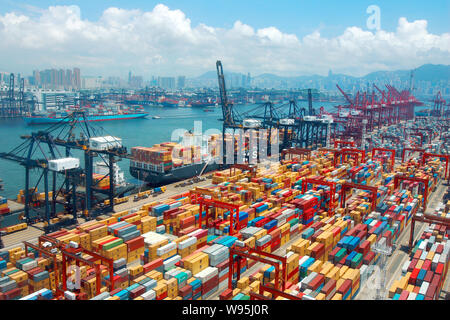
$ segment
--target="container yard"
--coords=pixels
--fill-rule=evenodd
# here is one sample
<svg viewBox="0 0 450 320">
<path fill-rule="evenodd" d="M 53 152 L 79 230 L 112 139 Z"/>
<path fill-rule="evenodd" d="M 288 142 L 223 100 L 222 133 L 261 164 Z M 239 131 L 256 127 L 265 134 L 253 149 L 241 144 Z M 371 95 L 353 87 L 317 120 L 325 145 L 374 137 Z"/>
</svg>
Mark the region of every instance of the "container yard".
<svg viewBox="0 0 450 320">
<path fill-rule="evenodd" d="M 371 153 L 345 154 L 345 148 L 311 150 L 306 154 L 297 154 L 292 150 L 285 160 L 253 166 L 233 166 L 213 173 L 212 180 L 178 194 L 162 194 L 156 199 L 142 199 L 138 204 L 118 202 L 115 212 L 105 214 L 71 228 L 62 228 L 9 247 L 0 253 L 0 300 L 239 300 L 345 300 L 373 298 L 399 300 L 439 300 L 448 288 L 447 274 L 449 257 L 448 224 L 450 201 L 443 201 L 448 175 L 448 158 L 412 151 L 411 157 L 400 160 L 401 149 L 421 147 L 438 153 L 442 142 L 432 123 L 421 120 L 431 128 L 424 144 L 414 137 L 400 140 L 402 145 L 383 143 L 382 132 L 401 137 L 398 126 L 386 127 L 373 135 L 374 144 L 381 150 Z M 402 128 L 413 128 L 419 123 L 411 121 L 403 124 Z M 155 147 L 143 150 L 151 154 L 163 154 Z M 387 267 L 393 272 L 383 276 L 379 270 Z M 378 286 L 372 278 L 382 279 L 383 286 Z M 6 199 L 2 199 L 2 211 L 8 208 Z"/>
<path fill-rule="evenodd" d="M 121 138 L 101 132 L 82 119 L 81 111 L 68 115 L 53 128 L 22 136 L 23 144 L 9 152 L 0 152 L 0 158 L 21 164 L 25 170 L 26 184 L 14 200 L 0 198 L 0 218 L 9 224 L 1 230 L 3 248 L 0 252 L 0 300 L 221 300 L 225 301 L 270 300 L 447 300 L 448 286 L 450 201 L 448 194 L 450 175 L 447 132 L 449 119 L 440 117 L 415 117 L 414 108 L 422 104 L 407 90 L 400 92 L 391 86 L 378 98 L 353 100 L 339 88 L 348 102 L 335 114 L 314 111 L 309 91 L 309 110 L 299 108 L 294 100 L 280 106 L 270 102 L 241 114 L 228 99 L 222 65 L 219 60 L 216 65 L 223 113 L 222 132 L 203 137 L 202 143 L 194 144 L 195 134 L 185 133 L 183 143 L 163 142 L 149 146 L 125 147 Z M 130 173 L 149 187 L 144 189 L 126 184 L 116 163 L 124 159 L 130 161 Z M 35 186 L 30 178 L 31 170 L 42 174 Z M 261 141 L 267 141 L 271 151 L 261 154 Z M 41 143 L 49 147 L 50 155 L 39 147 Z M 82 151 L 81 159 L 73 155 Z M 342 108 L 350 111 L 343 116 Z"/>
<path fill-rule="evenodd" d="M 320 97 L 322 93 L 312 89 L 288 90 L 228 89 L 221 60 L 216 62 L 218 89 L 204 94 L 168 93 L 156 90 L 93 93 L 89 98 L 80 92 L 77 104 L 60 109 L 44 113 L 33 110 L 36 102 L 25 100 L 23 78 L 19 87 L 20 97 L 14 97 L 14 77 L 12 73 L 6 102 L 0 113 L 6 118 L 24 117 L 26 124 L 52 124 L 47 128 L 20 133 L 21 144 L 0 152 L 0 160 L 16 164 L 25 178 L 14 198 L 0 196 L 0 300 L 186 301 L 193 315 L 191 301 L 253 302 L 254 306 L 268 301 L 363 300 L 449 300 L 449 283 L 447 275 L 450 257 L 450 158 L 449 109 L 439 90 L 432 110 L 415 110 L 426 104 L 415 96 L 412 70 L 409 89 L 398 89 L 391 84 L 372 83 L 347 92 L 335 84 L 341 96 L 333 110 L 313 107 L 313 96 Z M 221 107 L 220 129 L 205 125 L 206 134 L 194 124 L 193 130 L 174 129 L 169 142 L 163 126 L 177 118 L 185 122 L 184 115 L 152 115 L 151 123 L 143 106 L 111 109 L 102 107 L 105 101 L 131 105 L 135 103 L 170 108 Z M 123 137 L 91 122 L 132 119 L 145 130 Z M 126 178 L 119 164 L 125 162 L 133 181 Z M 160 130 L 153 128 L 155 121 L 162 123 Z M 129 72 L 129 85 L 137 80 Z M 151 139 L 153 134 L 162 139 L 157 143 Z M 307 109 L 296 101 L 307 101 Z M 241 82 L 251 81 L 249 73 Z M 215 109 L 203 109 L 214 114 Z"/>
</svg>

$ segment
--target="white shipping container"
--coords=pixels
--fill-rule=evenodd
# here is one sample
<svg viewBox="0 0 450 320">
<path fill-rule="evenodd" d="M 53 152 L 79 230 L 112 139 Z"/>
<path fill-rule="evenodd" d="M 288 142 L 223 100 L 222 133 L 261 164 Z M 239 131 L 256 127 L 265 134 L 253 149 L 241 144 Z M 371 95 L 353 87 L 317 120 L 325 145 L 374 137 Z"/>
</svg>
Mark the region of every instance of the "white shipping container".
<svg viewBox="0 0 450 320">
<path fill-rule="evenodd" d="M 67 170 L 75 169 L 80 167 L 80 160 L 77 158 L 60 158 L 62 159 L 49 160 L 48 163 L 49 170 L 59 172 Z"/>
<path fill-rule="evenodd" d="M 295 122 L 295 120 L 293 119 L 280 119 L 280 124 L 285 125 L 293 125 Z"/>
<path fill-rule="evenodd" d="M 152 289 L 150 289 L 150 290 L 146 292 L 141 295 L 144 299 L 145 300 L 155 300 L 156 298 L 156 292 Z"/>
<path fill-rule="evenodd" d="M 243 241 L 237 240 L 236 242 L 235 240 L 235 245 L 239 247 L 245 247 L 245 243 Z"/>
<path fill-rule="evenodd" d="M 163 264 L 165 272 L 167 270 L 181 260 L 181 256 L 179 255 L 175 255 L 175 256 L 171 258 L 164 261 Z"/>
<path fill-rule="evenodd" d="M 69 300 L 76 300 L 76 296 L 74 292 L 73 294 L 71 291 L 65 291 L 64 293 L 64 297 Z"/>
<path fill-rule="evenodd" d="M 212 267 L 208 267 L 203 270 L 195 275 L 194 277 L 199 279 L 202 283 L 204 283 L 209 280 L 213 278 L 214 276 L 218 275 L 218 268 Z"/>
<path fill-rule="evenodd" d="M 260 127 L 262 123 L 261 120 L 255 119 L 244 119 L 243 123 L 243 127 L 246 128 L 258 128 Z"/>
<path fill-rule="evenodd" d="M 424 281 L 421 286 L 419 290 L 419 294 L 421 294 L 425 296 L 429 286 L 429 283 Z"/>
<path fill-rule="evenodd" d="M 174 242 L 173 242 L 171 243 L 170 243 L 157 249 L 157 255 L 160 256 L 161 256 L 173 250 L 176 250 L 177 246 L 178 245 Z"/>
<path fill-rule="evenodd" d="M 36 260 L 35 260 L 28 262 L 24 264 L 23 263 L 22 270 L 26 272 L 27 271 L 28 271 L 37 267 L 38 265 Z"/>
<path fill-rule="evenodd" d="M 102 151 L 121 147 L 122 145 L 122 139 L 116 137 L 110 136 L 104 136 L 102 137 L 94 137 L 89 139 L 89 145 L 92 150 Z"/>
<path fill-rule="evenodd" d="M 197 238 L 195 237 L 191 237 L 179 243 L 178 246 L 179 249 L 184 249 L 189 247 L 197 243 Z"/>
</svg>

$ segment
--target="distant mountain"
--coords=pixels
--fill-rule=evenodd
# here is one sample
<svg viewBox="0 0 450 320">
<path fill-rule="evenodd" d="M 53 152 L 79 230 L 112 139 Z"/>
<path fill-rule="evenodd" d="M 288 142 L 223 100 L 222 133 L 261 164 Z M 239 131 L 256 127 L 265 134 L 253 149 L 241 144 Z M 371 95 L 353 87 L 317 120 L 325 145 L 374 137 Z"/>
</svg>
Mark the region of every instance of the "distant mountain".
<svg viewBox="0 0 450 320">
<path fill-rule="evenodd" d="M 450 65 L 438 65 L 426 64 L 416 69 L 415 73 L 415 77 L 417 80 L 430 81 L 435 82 L 443 80 L 450 80 Z"/>
<path fill-rule="evenodd" d="M 334 81 L 351 80 L 374 81 L 387 81 L 392 80 L 409 81 L 411 72 L 411 70 L 398 70 L 394 71 L 379 71 L 373 72 L 361 77 L 357 77 L 341 74 L 329 74 L 328 76 L 310 75 L 291 77 L 278 76 L 274 74 L 266 73 L 253 77 L 254 80 L 283 81 L 312 81 L 323 80 Z M 426 64 L 415 69 L 414 77 L 415 81 L 429 81 L 433 82 L 446 81 L 450 81 L 450 65 L 440 65 Z M 194 79 L 199 80 L 203 80 L 216 79 L 218 74 L 214 71 L 209 71 Z M 246 74 L 239 73 L 225 72 L 225 77 L 232 75 L 233 76 L 243 76 Z"/>
</svg>

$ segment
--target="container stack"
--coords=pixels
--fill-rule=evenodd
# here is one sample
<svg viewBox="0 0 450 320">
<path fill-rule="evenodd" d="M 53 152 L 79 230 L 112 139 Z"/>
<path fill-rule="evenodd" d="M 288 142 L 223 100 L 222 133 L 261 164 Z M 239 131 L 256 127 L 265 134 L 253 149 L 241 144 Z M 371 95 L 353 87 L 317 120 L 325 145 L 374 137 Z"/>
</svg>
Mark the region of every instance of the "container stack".
<svg viewBox="0 0 450 320">
<path fill-rule="evenodd" d="M 257 263 L 250 259 L 241 259 L 233 265 L 236 278 L 238 269 L 243 277 L 233 284 L 233 290 L 218 291 L 228 282 L 230 248 L 234 246 L 255 248 L 267 253 L 286 254 L 287 292 L 307 300 L 346 300 L 355 298 L 370 274 L 370 270 L 380 257 L 374 250 L 376 244 L 393 245 L 418 210 L 423 199 L 421 185 L 405 182 L 398 190 L 394 190 L 392 173 L 383 173 L 387 158 L 383 157 L 352 167 L 349 163 L 333 167 L 333 153 L 317 152 L 308 161 L 295 158 L 258 169 L 255 176 L 239 169 L 215 172 L 213 185 L 195 189 L 216 199 L 239 207 L 239 219 L 236 213 L 222 208 L 200 211 L 200 206 L 189 193 L 173 195 L 164 200 L 150 202 L 138 209 L 113 213 L 79 225 L 74 229 L 65 229 L 48 235 L 72 247 L 80 246 L 114 260 L 113 274 L 115 286 L 111 291 L 107 288 L 111 279 L 106 267 L 101 268 L 101 294 L 97 295 L 97 286 L 94 268 L 84 266 L 81 272 L 82 291 L 92 300 L 201 300 L 220 294 L 221 299 L 248 300 L 251 292 L 258 292 L 260 285 L 274 285 L 276 275 L 274 266 L 261 264 L 252 274 L 244 274 Z M 391 295 L 392 299 L 406 298 L 406 291 L 427 296 L 423 283 L 435 288 L 427 295 L 435 298 L 446 274 L 448 255 L 446 230 L 432 224 L 419 241 L 403 276 L 409 279 L 397 281 Z M 37 299 L 34 293 L 40 292 L 42 298 L 54 298 L 41 289 L 55 289 L 55 274 L 50 260 L 38 257 L 32 250 L 27 256 L 21 247 L 0 253 L 0 297 Z M 401 166 L 402 172 L 430 179 L 430 193 L 436 188 L 442 176 L 443 163 L 436 159 L 431 159 L 424 167 L 413 161 Z M 349 179 L 358 184 L 377 185 L 376 210 L 372 211 L 371 194 L 360 190 L 348 193 L 347 209 L 337 208 L 342 184 Z M 164 162 L 168 159 L 168 150 L 174 150 L 178 145 L 165 143 L 151 148 L 135 148 L 133 156 L 149 163 L 156 160 Z M 328 186 L 308 185 L 305 192 L 300 191 L 304 178 L 322 179 L 336 184 L 335 207 L 330 207 L 331 191 Z M 448 217 L 450 204 L 435 214 L 441 217 Z M 230 236 L 230 218 L 231 214 L 235 233 Z M 68 290 L 65 299 L 73 299 L 74 295 Z M 290 241 L 286 252 L 279 251 Z M 191 155 L 198 154 L 197 150 L 190 148 Z M 200 227 L 200 214 L 203 222 Z"/>
<path fill-rule="evenodd" d="M 447 234 L 444 227 L 432 223 L 424 232 L 412 251 L 410 259 L 403 264 L 401 277 L 394 281 L 389 289 L 388 298 L 395 300 L 435 300 L 440 297 L 441 291 L 447 275 L 448 265 L 450 254 L 450 247 Z"/>
</svg>

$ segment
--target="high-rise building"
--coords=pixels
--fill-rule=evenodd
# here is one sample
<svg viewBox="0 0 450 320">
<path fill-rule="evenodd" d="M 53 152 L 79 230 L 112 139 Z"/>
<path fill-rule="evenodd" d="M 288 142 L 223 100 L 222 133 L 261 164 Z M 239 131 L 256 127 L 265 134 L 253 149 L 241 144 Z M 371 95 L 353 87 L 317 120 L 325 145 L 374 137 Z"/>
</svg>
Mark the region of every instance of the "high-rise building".
<svg viewBox="0 0 450 320">
<path fill-rule="evenodd" d="M 245 88 L 246 86 L 247 88 L 247 79 L 246 75 L 242 75 L 241 84 L 241 86 Z"/>
<path fill-rule="evenodd" d="M 81 87 L 81 73 L 79 68 L 74 68 L 73 71 L 73 80 L 74 85 L 73 85 L 76 89 L 80 89 Z"/>
<path fill-rule="evenodd" d="M 65 84 L 65 73 L 63 69 L 60 69 L 57 74 L 58 75 L 57 80 L 57 86 L 60 87 L 64 86 Z"/>
<path fill-rule="evenodd" d="M 34 70 L 33 73 L 34 82 L 33 82 L 35 86 L 39 86 L 41 83 L 40 72 L 38 70 Z"/>
<path fill-rule="evenodd" d="M 175 84 L 176 82 L 174 77 L 158 77 L 158 87 L 165 89 L 171 89 L 171 90 L 175 89 Z"/>
<path fill-rule="evenodd" d="M 185 83 L 186 77 L 184 76 L 179 76 L 177 80 L 177 88 L 179 89 L 183 89 L 185 87 Z"/>
<path fill-rule="evenodd" d="M 143 84 L 143 77 L 141 76 L 132 76 L 129 81 L 129 86 L 133 88 L 142 88 Z"/>
<path fill-rule="evenodd" d="M 52 84 L 53 88 L 56 88 L 57 86 L 57 77 L 58 79 L 57 71 L 56 69 L 52 69 L 50 70 L 51 72 L 51 86 Z"/>
<path fill-rule="evenodd" d="M 73 70 L 67 69 L 65 75 L 65 87 L 68 88 L 73 86 L 72 71 Z"/>
</svg>

